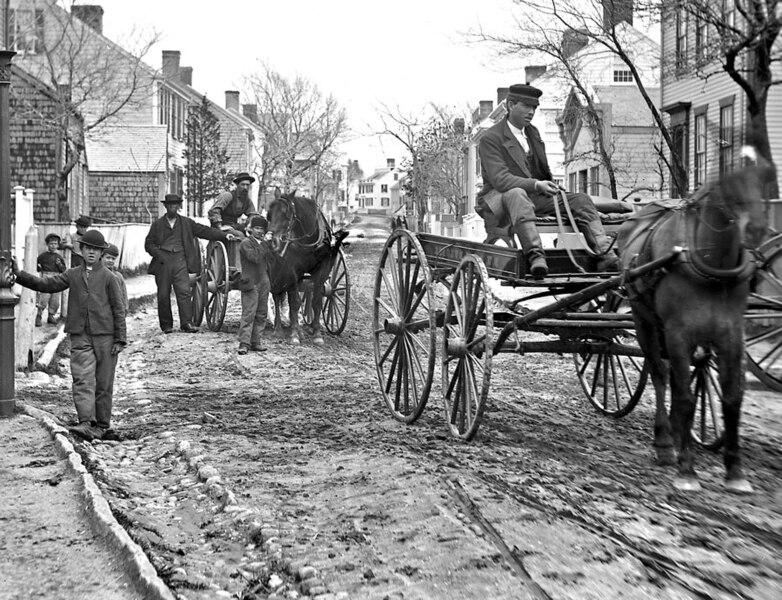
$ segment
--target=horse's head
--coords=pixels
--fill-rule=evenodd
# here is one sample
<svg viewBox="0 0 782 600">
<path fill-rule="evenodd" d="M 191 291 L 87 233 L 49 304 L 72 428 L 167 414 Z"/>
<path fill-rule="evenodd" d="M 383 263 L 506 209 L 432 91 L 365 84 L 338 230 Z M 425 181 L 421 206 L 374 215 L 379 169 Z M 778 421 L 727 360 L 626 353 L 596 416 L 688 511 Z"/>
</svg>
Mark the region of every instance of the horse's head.
<svg viewBox="0 0 782 600">
<path fill-rule="evenodd" d="M 271 244 L 273 249 L 278 252 L 290 241 L 296 216 L 295 199 L 295 191 L 288 194 L 275 194 L 275 198 L 270 204 L 267 211 L 268 228 L 268 232 L 272 234 Z"/>
</svg>

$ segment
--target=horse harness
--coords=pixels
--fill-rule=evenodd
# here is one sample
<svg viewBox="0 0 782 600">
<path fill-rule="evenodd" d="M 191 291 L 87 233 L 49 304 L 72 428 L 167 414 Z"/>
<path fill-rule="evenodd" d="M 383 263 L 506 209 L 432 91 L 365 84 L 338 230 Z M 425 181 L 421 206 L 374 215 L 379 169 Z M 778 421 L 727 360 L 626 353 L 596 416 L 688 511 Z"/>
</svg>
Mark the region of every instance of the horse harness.
<svg viewBox="0 0 782 600">
<path fill-rule="evenodd" d="M 296 222 L 303 225 L 296 212 L 296 205 L 293 199 L 287 198 L 283 198 L 290 211 L 288 225 L 285 232 L 280 236 L 280 240 L 283 244 L 283 248 L 279 252 L 280 256 L 284 257 L 288 247 L 292 244 L 300 248 L 316 248 L 331 239 L 331 233 L 329 225 L 321 211 L 317 211 L 316 215 L 317 221 L 313 230 L 298 236 L 293 236 L 293 227 Z M 317 229 L 318 237 L 315 242 L 307 243 L 299 241 L 308 238 L 315 234 Z"/>
</svg>

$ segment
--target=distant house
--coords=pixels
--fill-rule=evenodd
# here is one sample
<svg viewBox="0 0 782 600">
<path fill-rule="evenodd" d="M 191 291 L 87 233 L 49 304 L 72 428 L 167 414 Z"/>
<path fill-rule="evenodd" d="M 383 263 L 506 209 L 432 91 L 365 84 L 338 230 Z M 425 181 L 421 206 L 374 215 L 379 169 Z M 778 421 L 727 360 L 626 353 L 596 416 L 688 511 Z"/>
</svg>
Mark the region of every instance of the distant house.
<svg viewBox="0 0 782 600">
<path fill-rule="evenodd" d="M 680 8 L 674 12 L 665 14 L 661 20 L 663 69 L 662 86 L 662 108 L 678 153 L 682 158 L 687 175 L 686 189 L 678 189 L 671 177 L 668 182 L 668 192 L 673 197 L 683 197 L 698 188 L 711 177 L 736 169 L 741 165 L 740 147 L 746 143 L 748 117 L 746 94 L 716 62 L 703 62 L 706 45 L 715 35 L 705 24 Z M 776 85 L 770 88 L 766 106 L 766 116 L 772 155 L 777 163 L 782 159 L 782 86 Z M 725 2 L 725 19 L 736 23 L 739 29 L 741 18 L 733 3 Z M 773 79 L 778 81 L 782 76 L 782 65 L 777 61 L 772 65 Z M 752 69 L 742 54 L 739 58 L 739 69 Z M 778 183 L 782 190 L 782 169 L 777 169 Z"/>
<path fill-rule="evenodd" d="M 356 196 L 357 210 L 358 214 L 378 214 L 391 215 L 400 205 L 400 194 L 399 183 L 403 175 L 395 165 L 395 159 L 387 159 L 387 167 L 378 169 L 370 176 L 359 181 Z"/>
</svg>

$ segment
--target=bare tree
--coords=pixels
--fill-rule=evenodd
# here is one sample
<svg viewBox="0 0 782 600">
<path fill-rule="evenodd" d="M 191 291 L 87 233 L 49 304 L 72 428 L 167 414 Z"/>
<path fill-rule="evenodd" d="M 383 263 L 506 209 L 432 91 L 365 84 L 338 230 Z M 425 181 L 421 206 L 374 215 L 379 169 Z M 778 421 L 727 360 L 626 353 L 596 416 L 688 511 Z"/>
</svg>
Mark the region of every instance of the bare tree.
<svg viewBox="0 0 782 600">
<path fill-rule="evenodd" d="M 28 10 L 11 10 L 10 45 L 20 51 L 16 61 L 26 70 L 50 87 L 56 100 L 56 108 L 53 113 L 45 114 L 32 104 L 21 108 L 31 117 L 39 121 L 65 142 L 66 150 L 56 175 L 57 211 L 67 204 L 68 176 L 81 160 L 85 149 L 85 138 L 91 131 L 113 122 L 121 112 L 136 110 L 151 95 L 155 72 L 142 61 L 150 48 L 159 39 L 155 33 L 134 32 L 127 41 L 132 50 L 124 49 L 107 39 L 68 10 L 70 2 L 61 7 L 55 1 L 40 0 L 32 3 Z"/>
<path fill-rule="evenodd" d="M 621 21 L 621 11 L 632 7 L 632 3 L 609 0 L 512 0 L 517 7 L 514 16 L 518 31 L 512 34 L 497 34 L 481 31 L 471 37 L 491 43 L 505 53 L 514 54 L 531 52 L 549 56 L 558 61 L 564 73 L 568 75 L 587 101 L 587 107 L 596 135 L 603 131 L 600 115 L 594 105 L 589 105 L 590 94 L 583 88 L 582 68 L 561 56 L 561 40 L 565 32 L 575 32 L 586 41 L 595 42 L 598 47 L 621 60 L 630 72 L 654 122 L 660 131 L 664 146 L 657 149 L 660 158 L 667 164 L 676 189 L 687 189 L 687 172 L 679 151 L 661 113 L 644 81 L 644 76 L 638 71 L 635 38 L 628 36 L 624 27 L 616 27 Z M 608 147 L 604 142 L 598 146 L 607 165 L 610 161 Z M 615 181 L 611 192 L 616 194 Z"/>
<path fill-rule="evenodd" d="M 258 175 L 261 194 L 270 187 L 277 186 L 287 190 L 296 187 L 301 179 L 318 180 L 317 172 L 330 167 L 332 152 L 335 147 L 347 134 L 347 119 L 346 112 L 332 95 L 324 95 L 314 83 L 298 75 L 292 81 L 264 63 L 260 72 L 246 76 L 247 95 L 251 96 L 258 108 L 259 125 L 264 134 L 264 144 L 261 169 Z"/>
</svg>

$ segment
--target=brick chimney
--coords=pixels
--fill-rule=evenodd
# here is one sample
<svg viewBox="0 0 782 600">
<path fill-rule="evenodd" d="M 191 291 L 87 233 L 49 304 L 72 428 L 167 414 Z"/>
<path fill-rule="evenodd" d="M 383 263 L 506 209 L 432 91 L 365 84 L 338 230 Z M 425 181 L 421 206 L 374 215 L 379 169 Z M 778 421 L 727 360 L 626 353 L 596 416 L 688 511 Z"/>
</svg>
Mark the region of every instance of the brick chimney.
<svg viewBox="0 0 782 600">
<path fill-rule="evenodd" d="M 225 90 L 225 108 L 229 110 L 233 110 L 240 113 L 240 92 L 232 90 Z"/>
<path fill-rule="evenodd" d="M 180 80 L 187 85 L 192 86 L 192 81 L 193 67 L 180 67 L 179 74 Z"/>
<path fill-rule="evenodd" d="M 181 52 L 177 50 L 162 50 L 162 68 L 163 76 L 167 79 L 175 79 L 179 77 L 180 71 L 180 60 Z"/>
<path fill-rule="evenodd" d="M 390 169 L 394 169 L 395 167 L 395 159 L 391 158 L 387 158 L 387 168 Z"/>
<path fill-rule="evenodd" d="M 497 106 L 498 106 L 507 98 L 509 91 L 509 87 L 500 87 L 498 88 L 497 89 Z"/>
<path fill-rule="evenodd" d="M 562 52 L 566 58 L 571 56 L 586 46 L 589 40 L 585 32 L 578 30 L 571 30 L 564 31 L 562 42 Z"/>
<path fill-rule="evenodd" d="M 258 124 L 257 105 L 253 103 L 251 104 L 242 104 L 242 112 L 245 117 L 250 120 L 254 123 Z"/>
<path fill-rule="evenodd" d="M 631 25 L 633 24 L 633 4 L 632 0 L 602 0 L 603 10 L 603 23 L 604 29 L 610 31 L 616 25 L 624 21 Z"/>
<path fill-rule="evenodd" d="M 542 65 L 532 65 L 525 67 L 525 81 L 529 84 L 542 75 L 546 72 L 548 66 Z"/>
<path fill-rule="evenodd" d="M 455 118 L 453 121 L 453 126 L 454 132 L 458 135 L 464 134 L 465 128 L 465 122 L 463 118 Z"/>
<path fill-rule="evenodd" d="M 72 5 L 71 8 L 72 15 L 76 17 L 102 35 L 103 32 L 103 21 L 104 9 L 98 5 Z"/>
</svg>

